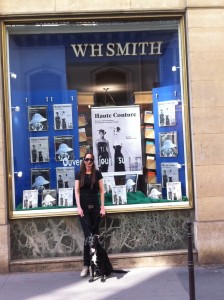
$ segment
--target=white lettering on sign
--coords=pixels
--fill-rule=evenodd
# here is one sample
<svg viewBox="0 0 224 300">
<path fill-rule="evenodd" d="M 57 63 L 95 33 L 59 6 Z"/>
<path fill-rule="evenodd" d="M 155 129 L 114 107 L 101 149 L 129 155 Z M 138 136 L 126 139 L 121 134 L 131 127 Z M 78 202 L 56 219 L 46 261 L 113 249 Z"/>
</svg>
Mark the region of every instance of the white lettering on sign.
<svg viewBox="0 0 224 300">
<path fill-rule="evenodd" d="M 156 41 L 152 42 L 139 42 L 141 43 L 128 42 L 123 45 L 120 43 L 109 43 L 105 45 L 103 44 L 70 44 L 73 49 L 74 53 L 76 57 L 84 57 L 88 56 L 91 57 L 114 56 L 125 56 L 150 55 L 148 56 L 155 55 L 161 55 L 162 53 L 162 46 L 163 42 L 161 41 Z"/>
</svg>

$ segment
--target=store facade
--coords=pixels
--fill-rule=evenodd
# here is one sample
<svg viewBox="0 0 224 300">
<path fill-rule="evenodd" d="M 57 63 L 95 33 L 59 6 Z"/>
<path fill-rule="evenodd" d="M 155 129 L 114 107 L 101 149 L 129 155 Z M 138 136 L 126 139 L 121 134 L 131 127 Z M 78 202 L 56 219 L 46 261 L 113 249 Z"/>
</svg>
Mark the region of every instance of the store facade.
<svg viewBox="0 0 224 300">
<path fill-rule="evenodd" d="M 32 11 L 24 16 L 12 13 L 14 8 L 3 5 L 2 26 L 2 113 L 2 161 L 2 188 L 5 192 L 1 205 L 2 271 L 34 270 L 31 260 L 46 269 L 50 259 L 51 263 L 58 262 L 58 268 L 73 268 L 80 265 L 83 245 L 83 238 L 78 219 L 74 191 L 74 179 L 86 151 L 94 152 L 96 165 L 104 176 L 106 215 L 101 224 L 101 230 L 104 246 L 113 257 L 146 257 L 153 253 L 169 253 L 175 263 L 174 256 L 187 249 L 186 221 L 191 220 L 194 225 L 194 242 L 200 262 L 222 262 L 222 255 L 213 256 L 218 251 L 204 247 L 205 226 L 220 226 L 215 236 L 219 244 L 218 234 L 222 226 L 222 221 L 217 222 L 215 214 L 209 221 L 209 208 L 199 204 L 209 197 L 200 182 L 203 175 L 199 174 L 203 168 L 209 166 L 204 161 L 204 149 L 207 142 L 199 116 L 198 94 L 194 102 L 194 93 L 200 85 L 203 92 L 202 80 L 198 79 L 198 85 L 196 89 L 191 64 L 194 54 L 195 40 L 189 22 L 197 10 L 173 4 L 173 8 L 158 8 L 159 13 L 152 13 L 153 7 L 148 7 L 148 14 L 138 7 L 133 13 L 128 5 L 123 13 L 107 6 L 110 12 L 105 15 L 101 9 L 96 12 L 84 6 L 70 15 L 59 10 L 46 18 L 44 7 L 42 12 Z M 117 8 L 121 9 L 122 4 L 118 0 Z M 202 110 L 206 115 L 206 106 Z M 27 268 L 20 267 L 29 264 Z"/>
</svg>

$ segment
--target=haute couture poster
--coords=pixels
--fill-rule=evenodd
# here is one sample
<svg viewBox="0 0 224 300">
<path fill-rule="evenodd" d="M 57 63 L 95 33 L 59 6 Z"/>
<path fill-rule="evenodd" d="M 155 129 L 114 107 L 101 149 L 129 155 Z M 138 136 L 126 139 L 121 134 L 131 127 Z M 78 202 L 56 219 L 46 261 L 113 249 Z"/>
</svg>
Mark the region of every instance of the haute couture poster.
<svg viewBox="0 0 224 300">
<path fill-rule="evenodd" d="M 138 105 L 134 106 L 110 107 L 95 107 L 91 109 L 92 125 L 93 149 L 97 168 L 103 173 L 108 176 L 132 174 L 142 174 L 142 155 L 141 142 L 140 119 L 140 110 Z"/>
</svg>

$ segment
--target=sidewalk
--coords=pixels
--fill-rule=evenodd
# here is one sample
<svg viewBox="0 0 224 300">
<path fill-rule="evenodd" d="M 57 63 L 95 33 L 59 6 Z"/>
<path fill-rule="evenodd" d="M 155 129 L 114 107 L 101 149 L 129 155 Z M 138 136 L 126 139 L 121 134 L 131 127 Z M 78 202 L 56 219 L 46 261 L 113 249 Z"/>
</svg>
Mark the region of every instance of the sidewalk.
<svg viewBox="0 0 224 300">
<path fill-rule="evenodd" d="M 189 300 L 188 285 L 188 268 L 147 267 L 145 268 L 138 268 L 128 269 L 128 274 L 113 274 L 103 283 L 98 279 L 92 283 L 88 283 L 88 278 L 81 279 L 78 272 L 44 273 L 13 273 L 0 275 L 0 300 L 89 300 L 136 300 Z M 220 300 L 224 299 L 224 266 L 210 266 L 208 267 L 195 267 L 195 280 L 196 300 Z"/>
</svg>

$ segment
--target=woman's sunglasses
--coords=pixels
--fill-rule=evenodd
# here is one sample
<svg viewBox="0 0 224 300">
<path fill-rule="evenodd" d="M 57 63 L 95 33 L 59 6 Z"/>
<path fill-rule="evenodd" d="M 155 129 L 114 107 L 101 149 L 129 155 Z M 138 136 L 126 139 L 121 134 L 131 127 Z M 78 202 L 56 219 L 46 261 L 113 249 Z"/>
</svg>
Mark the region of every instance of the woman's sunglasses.
<svg viewBox="0 0 224 300">
<path fill-rule="evenodd" d="M 87 161 L 93 162 L 95 160 L 92 158 L 85 158 L 84 161 L 89 162 Z"/>
</svg>

